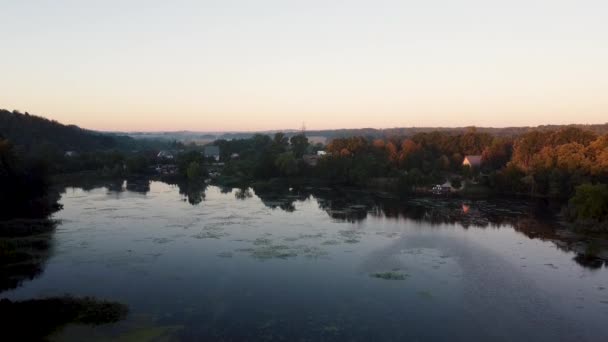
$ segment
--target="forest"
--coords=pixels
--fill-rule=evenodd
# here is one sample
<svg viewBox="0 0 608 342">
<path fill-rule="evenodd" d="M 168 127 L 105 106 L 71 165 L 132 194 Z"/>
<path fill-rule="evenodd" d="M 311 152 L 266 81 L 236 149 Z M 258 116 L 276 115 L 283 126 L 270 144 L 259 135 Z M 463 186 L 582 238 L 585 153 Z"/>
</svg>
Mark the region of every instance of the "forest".
<svg viewBox="0 0 608 342">
<path fill-rule="evenodd" d="M 452 187 L 463 188 L 462 195 L 515 196 L 543 198 L 565 203 L 564 213 L 567 219 L 595 227 L 608 218 L 608 192 L 605 185 L 608 181 L 608 136 L 573 127 L 554 130 L 537 130 L 511 137 L 496 136 L 471 128 L 462 133 L 439 132 L 419 133 L 406 137 L 397 136 L 372 139 L 359 136 L 333 139 L 327 146 L 311 145 L 303 133 L 289 138 L 282 133 L 277 133 L 272 137 L 265 135 L 256 135 L 249 139 L 221 140 L 215 142 L 221 149 L 225 164 L 220 181 L 226 184 L 237 184 L 239 180 L 253 181 L 280 178 L 293 180 L 314 179 L 333 186 L 374 187 L 380 185 L 404 195 L 412 194 L 435 184 L 451 183 Z M 462 166 L 465 155 L 481 155 L 480 167 Z M 306 162 L 306 155 L 312 155 L 317 161 L 312 165 Z M 317 158 L 315 153 L 322 149 L 327 153 Z M 237 153 L 238 159 L 230 158 Z"/>
<path fill-rule="evenodd" d="M 335 138 L 326 145 L 309 143 L 306 132 L 295 133 L 255 134 L 249 138 L 216 140 L 213 144 L 220 148 L 220 164 L 216 165 L 202 155 L 203 146 L 189 145 L 174 141 L 139 140 L 128 137 L 85 130 L 25 113 L 2 110 L 0 114 L 0 182 L 3 190 L 0 201 L 5 208 L 18 208 L 20 202 L 40 213 L 52 211 L 54 195 L 50 193 L 50 176 L 95 171 L 95 176 L 124 177 L 135 175 L 152 175 L 159 164 L 174 164 L 177 172 L 166 180 L 177 183 L 201 184 L 213 167 L 217 174 L 213 181 L 226 186 L 242 186 L 256 182 L 258 186 L 278 181 L 284 183 L 308 183 L 386 190 L 405 196 L 427 192 L 435 184 L 448 184 L 460 196 L 519 196 L 547 199 L 564 203 L 564 218 L 595 229 L 608 220 L 608 134 L 573 126 L 550 129 L 546 127 L 510 135 L 490 133 L 487 129 L 441 130 L 403 135 L 398 131 L 386 131 L 382 137 L 354 136 Z M 463 158 L 471 155 L 482 157 L 479 167 L 463 166 Z M 160 160 L 157 155 L 160 150 L 175 151 L 175 160 Z"/>
</svg>

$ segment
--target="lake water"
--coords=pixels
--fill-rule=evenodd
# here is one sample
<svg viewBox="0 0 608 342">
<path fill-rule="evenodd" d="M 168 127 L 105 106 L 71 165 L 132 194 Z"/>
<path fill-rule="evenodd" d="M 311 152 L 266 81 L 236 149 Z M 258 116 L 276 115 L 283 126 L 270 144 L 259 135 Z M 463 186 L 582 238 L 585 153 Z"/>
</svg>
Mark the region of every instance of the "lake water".
<svg viewBox="0 0 608 342">
<path fill-rule="evenodd" d="M 124 184 L 87 190 L 69 187 L 62 196 L 63 209 L 53 216 L 61 222 L 52 236 L 52 250 L 38 277 L 0 295 L 14 300 L 63 295 L 91 296 L 128 304 L 130 312 L 126 321 L 97 327 L 69 326 L 52 337 L 58 340 L 89 341 L 111 339 L 137 340 L 312 341 L 430 341 L 493 340 L 516 341 L 608 341 L 608 269 L 601 263 L 586 264 L 565 248 L 551 224 L 539 218 L 539 210 L 531 205 L 504 202 L 422 199 L 405 202 L 358 193 L 333 191 L 329 189 L 285 190 L 281 193 L 256 194 L 253 190 L 222 191 L 213 185 L 204 189 L 184 189 L 158 182 L 128 187 Z"/>
</svg>

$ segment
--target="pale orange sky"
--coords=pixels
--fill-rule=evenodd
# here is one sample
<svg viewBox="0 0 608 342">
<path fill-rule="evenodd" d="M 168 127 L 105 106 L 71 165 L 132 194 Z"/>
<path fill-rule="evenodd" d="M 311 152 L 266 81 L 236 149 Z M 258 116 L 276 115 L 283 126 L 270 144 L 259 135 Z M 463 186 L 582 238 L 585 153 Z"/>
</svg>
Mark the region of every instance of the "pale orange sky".
<svg viewBox="0 0 608 342">
<path fill-rule="evenodd" d="M 235 0 L 213 1 L 105 1 L 93 5 L 87 2 L 62 0 L 3 4 L 0 14 L 0 76 L 0 108 L 21 110 L 92 129 L 140 131 L 171 130 L 227 131 L 299 128 L 304 121 L 309 129 L 414 126 L 510 126 L 575 123 L 606 123 L 608 116 L 608 6 L 605 1 L 516 0 L 507 2 L 474 0 L 452 1 L 323 1 Z"/>
</svg>

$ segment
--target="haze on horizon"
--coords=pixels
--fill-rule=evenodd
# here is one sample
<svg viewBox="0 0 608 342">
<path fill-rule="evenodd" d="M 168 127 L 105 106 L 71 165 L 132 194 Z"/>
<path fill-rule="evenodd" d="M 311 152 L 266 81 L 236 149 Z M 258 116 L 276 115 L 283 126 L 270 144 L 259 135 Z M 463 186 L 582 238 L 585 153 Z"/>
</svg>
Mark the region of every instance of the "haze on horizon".
<svg viewBox="0 0 608 342">
<path fill-rule="evenodd" d="M 606 123 L 608 108 L 608 2 L 584 0 L 444 1 L 325 1 L 246 0 L 198 1 L 114 1 L 94 2 L 57 0 L 53 1 L 4 1 L 0 6 L 0 76 L 0 108 L 22 110 L 91 129 L 141 131 L 176 130 L 211 131 L 242 131 L 298 128 L 303 121 L 311 129 L 416 126 L 512 126 L 578 123 Z"/>
</svg>

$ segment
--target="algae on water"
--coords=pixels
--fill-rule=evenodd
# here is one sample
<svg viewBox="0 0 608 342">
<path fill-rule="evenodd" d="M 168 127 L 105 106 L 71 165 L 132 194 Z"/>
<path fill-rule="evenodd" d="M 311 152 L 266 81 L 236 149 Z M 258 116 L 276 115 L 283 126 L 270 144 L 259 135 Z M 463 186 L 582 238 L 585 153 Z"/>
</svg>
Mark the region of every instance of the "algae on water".
<svg viewBox="0 0 608 342">
<path fill-rule="evenodd" d="M 389 280 L 405 280 L 410 275 L 401 272 L 395 271 L 391 271 L 387 272 L 378 272 L 370 274 L 371 277 L 380 279 Z"/>
</svg>

